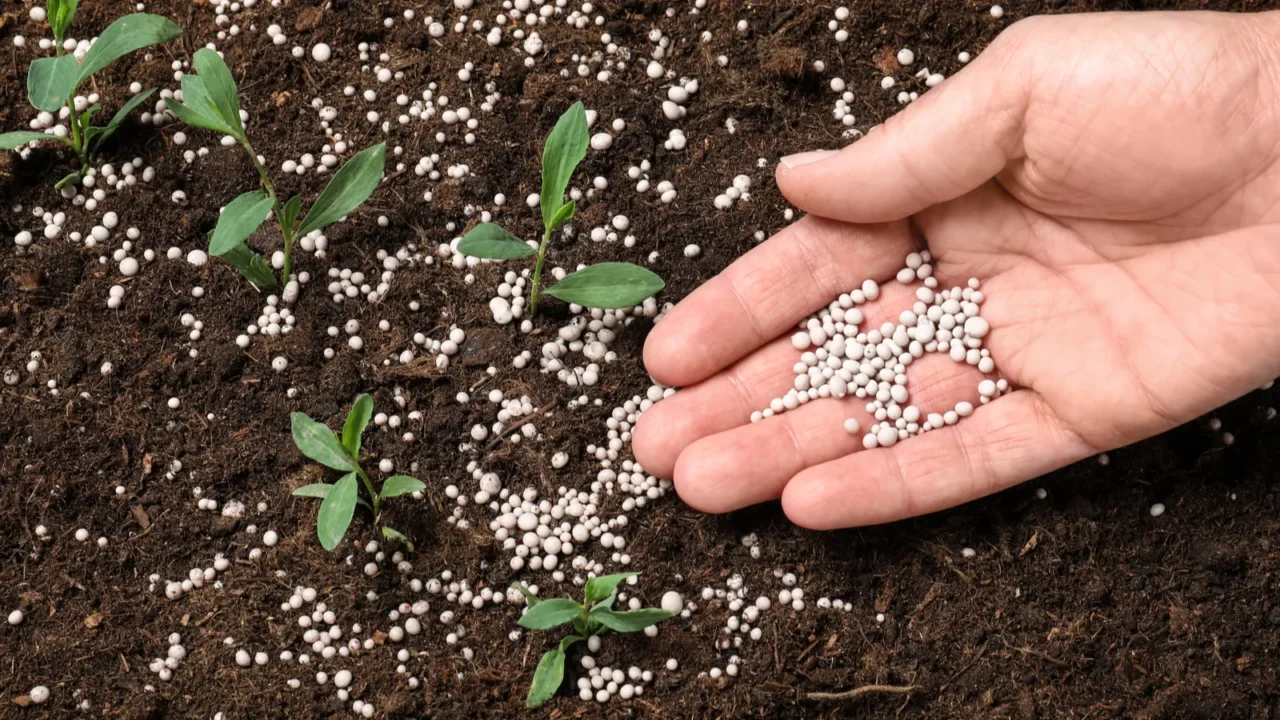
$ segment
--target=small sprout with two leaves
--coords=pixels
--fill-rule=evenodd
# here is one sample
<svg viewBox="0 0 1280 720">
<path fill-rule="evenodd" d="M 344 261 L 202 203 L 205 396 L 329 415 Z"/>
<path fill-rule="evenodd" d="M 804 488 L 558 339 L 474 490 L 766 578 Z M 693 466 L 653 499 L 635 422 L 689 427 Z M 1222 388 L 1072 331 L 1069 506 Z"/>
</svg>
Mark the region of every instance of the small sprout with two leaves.
<svg viewBox="0 0 1280 720">
<path fill-rule="evenodd" d="M 577 102 L 559 118 L 545 144 L 542 159 L 542 178 L 540 206 L 544 232 L 537 249 L 493 223 L 482 223 L 469 230 L 459 243 L 458 250 L 467 256 L 492 260 L 513 260 L 536 256 L 530 298 L 530 314 L 537 314 L 541 276 L 547 248 L 553 231 L 575 215 L 576 201 L 563 202 L 571 176 L 586 154 L 589 145 L 588 124 L 583 103 Z M 650 270 L 626 262 L 607 262 L 587 267 L 568 275 L 544 292 L 564 301 L 591 308 L 611 309 L 631 307 L 662 290 L 665 285 L 663 280 Z"/>
<path fill-rule="evenodd" d="M 47 19 L 54 35 L 56 56 L 36 59 L 30 65 L 27 78 L 28 100 L 36 110 L 57 114 L 65 105 L 71 109 L 66 118 L 67 129 L 59 134 L 36 131 L 18 131 L 0 134 L 0 150 L 11 150 L 36 141 L 50 141 L 65 144 L 75 152 L 79 165 L 77 170 L 62 178 L 55 186 L 59 189 L 71 185 L 78 185 L 89 170 L 92 157 L 118 129 L 128 115 L 154 93 L 155 87 L 136 94 L 125 102 L 105 126 L 92 126 L 92 118 L 101 108 L 100 104 L 89 105 L 82 97 L 77 104 L 76 91 L 88 78 L 128 53 L 157 44 L 171 41 L 181 35 L 181 29 L 169 19 L 159 15 L 138 13 L 119 18 L 104 30 L 79 63 L 74 54 L 64 54 L 63 40 L 78 7 L 78 0 L 47 0 Z"/>
<path fill-rule="evenodd" d="M 617 596 L 616 588 L 621 582 L 640 574 L 635 572 L 626 572 L 588 579 L 584 591 L 584 604 L 568 598 L 539 599 L 520 582 L 512 586 L 526 597 L 528 608 L 517 623 L 523 627 L 533 630 L 545 630 L 572 623 L 573 634 L 564 637 L 557 646 L 543 655 L 538 664 L 526 700 L 527 708 L 537 708 L 554 696 L 563 681 L 566 652 L 572 645 L 589 637 L 610 631 L 628 633 L 641 631 L 673 616 L 670 612 L 657 608 L 648 608 L 626 611 L 614 611 L 612 606 Z"/>
<path fill-rule="evenodd" d="M 328 427 L 299 412 L 291 413 L 292 436 L 296 446 L 307 457 L 344 474 L 336 484 L 319 483 L 303 486 L 293 492 L 293 496 L 320 498 L 322 502 L 317 518 L 317 535 L 323 547 L 328 550 L 336 548 L 350 525 L 358 504 L 370 510 L 376 523 L 379 519 L 383 501 L 425 489 L 425 484 L 413 477 L 398 474 L 382 481 L 381 490 L 377 491 L 369 477 L 361 467 L 359 460 L 362 436 L 373 414 L 373 400 L 368 394 L 362 394 L 356 400 L 347 417 L 340 436 Z M 380 529 L 385 539 L 402 541 L 411 551 L 413 547 L 407 536 L 384 524 Z M 367 497 L 361 497 L 361 481 Z"/>
<path fill-rule="evenodd" d="M 182 102 L 173 99 L 167 103 L 169 110 L 187 125 L 216 132 L 232 138 L 246 151 L 259 176 L 262 189 L 240 194 L 228 204 L 217 222 L 210 241 L 210 253 L 223 258 L 258 288 L 274 288 L 278 283 L 272 269 L 262 257 L 245 245 L 245 241 L 261 226 L 269 214 L 274 213 L 283 241 L 283 264 L 280 285 L 288 285 L 292 274 L 292 251 L 296 239 L 322 229 L 357 209 L 378 188 L 385 166 L 385 142 L 374 145 L 354 155 L 342 166 L 302 218 L 301 197 L 295 195 L 282 203 L 272 181 L 249 140 L 242 120 L 237 86 L 227 65 L 217 52 L 204 47 L 195 53 L 192 62 L 193 71 L 181 78 Z"/>
</svg>

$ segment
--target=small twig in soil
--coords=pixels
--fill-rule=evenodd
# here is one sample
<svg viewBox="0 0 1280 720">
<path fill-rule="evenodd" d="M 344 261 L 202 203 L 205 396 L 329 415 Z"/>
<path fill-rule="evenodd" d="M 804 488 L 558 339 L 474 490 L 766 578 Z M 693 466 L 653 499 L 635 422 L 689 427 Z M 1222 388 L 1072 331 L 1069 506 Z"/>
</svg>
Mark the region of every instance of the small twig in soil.
<svg viewBox="0 0 1280 720">
<path fill-rule="evenodd" d="M 1015 647 L 1002 638 L 1000 638 L 1002 642 L 1007 649 L 1040 658 L 1058 666 L 1065 667 L 1070 667 L 1070 663 L 1051 656 L 1043 652 L 1027 646 L 1019 647 Z"/>
<path fill-rule="evenodd" d="M 798 663 L 804 659 L 817 645 L 820 642 L 821 638 L 815 638 L 800 654 L 795 661 Z"/>
<path fill-rule="evenodd" d="M 552 400 L 552 401 L 537 409 L 520 424 L 512 428 L 504 429 L 502 433 L 497 435 L 486 448 L 486 452 L 490 451 L 499 444 L 510 434 L 518 432 L 525 426 L 544 416 L 545 412 L 558 405 L 558 400 Z"/>
<path fill-rule="evenodd" d="M 905 694 L 915 691 L 917 686 L 866 685 L 846 691 L 835 693 L 815 692 L 806 694 L 806 699 L 820 701 L 836 701 L 852 699 L 870 694 Z"/>
<path fill-rule="evenodd" d="M 979 647 L 973 658 L 939 687 L 938 692 L 940 693 L 946 689 L 950 684 L 974 666 L 983 656 L 990 640 L 987 640 Z"/>
</svg>

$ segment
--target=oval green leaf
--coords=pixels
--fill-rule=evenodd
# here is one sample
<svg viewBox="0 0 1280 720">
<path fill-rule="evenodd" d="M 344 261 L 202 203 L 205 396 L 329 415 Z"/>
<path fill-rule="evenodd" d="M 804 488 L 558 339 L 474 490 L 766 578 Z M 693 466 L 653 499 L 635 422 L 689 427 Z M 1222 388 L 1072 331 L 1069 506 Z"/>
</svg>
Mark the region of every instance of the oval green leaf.
<svg viewBox="0 0 1280 720">
<path fill-rule="evenodd" d="M 613 593 L 621 582 L 635 576 L 640 576 L 639 572 L 625 572 L 590 578 L 586 583 L 584 589 L 585 603 L 590 605 L 606 598 Z"/>
<path fill-rule="evenodd" d="M 562 206 L 556 213 L 551 222 L 551 230 L 572 218 L 576 211 L 576 201 L 572 200 Z"/>
<path fill-rule="evenodd" d="M 283 216 L 280 221 L 281 227 L 291 230 L 296 226 L 301 207 L 301 198 L 297 195 L 293 195 L 286 203 L 283 209 Z"/>
<path fill-rule="evenodd" d="M 529 608 L 518 621 L 519 626 L 535 630 L 544 630 L 559 626 L 570 622 L 582 612 L 582 605 L 568 598 L 554 598 L 539 602 Z"/>
<path fill-rule="evenodd" d="M 53 135 L 35 131 L 15 131 L 7 133 L 0 134 L 0 150 L 11 150 L 25 145 L 32 142 L 44 140 L 54 140 L 60 142 L 64 142 L 63 140 Z"/>
<path fill-rule="evenodd" d="M 352 520 L 358 495 L 357 479 L 355 473 L 349 473 L 335 484 L 322 503 L 317 518 L 317 535 L 323 547 L 327 550 L 334 550 L 341 540 Z"/>
<path fill-rule="evenodd" d="M 621 262 L 610 262 L 591 266 L 571 274 L 544 292 L 565 301 L 590 308 L 613 309 L 631 307 L 654 295 L 665 287 L 664 281 L 652 271 L 633 264 Z"/>
<path fill-rule="evenodd" d="M 563 199 L 571 177 L 580 162 L 585 158 L 589 144 L 588 125 L 584 106 L 580 101 L 575 103 L 560 117 L 545 143 L 542 159 L 542 180 L 540 200 L 541 215 L 546 228 L 553 228 L 553 220 L 563 205 Z"/>
<path fill-rule="evenodd" d="M 630 633 L 638 631 L 674 616 L 670 612 L 657 608 L 647 608 L 630 611 L 618 612 L 603 605 L 591 610 L 590 617 L 601 624 L 616 632 Z"/>
<path fill-rule="evenodd" d="M 147 46 L 170 41 L 181 35 L 181 29 L 166 17 L 145 13 L 136 13 L 119 18 L 104 30 L 85 55 L 79 69 L 76 85 L 124 55 Z"/>
<path fill-rule="evenodd" d="M 243 276 L 257 287 L 269 289 L 277 287 L 277 282 L 273 270 L 259 254 L 242 244 L 236 246 L 220 257 L 239 271 Z"/>
<path fill-rule="evenodd" d="M 183 123 L 193 127 L 209 130 L 232 136 L 236 132 L 223 121 L 215 108 L 202 79 L 193 74 L 183 75 L 181 83 L 183 99 L 182 103 L 174 99 L 166 100 L 166 107 Z"/>
<path fill-rule="evenodd" d="M 220 216 L 213 232 L 208 252 L 216 256 L 222 256 L 236 247 L 243 245 L 244 241 L 258 229 L 265 220 L 272 207 L 272 200 L 266 193 L 259 191 L 251 191 L 238 196 L 230 202 Z"/>
<path fill-rule="evenodd" d="M 291 414 L 292 435 L 296 446 L 304 455 L 332 469 L 352 473 L 356 468 L 335 434 L 325 425 L 315 421 L 303 413 L 295 412 Z"/>
<path fill-rule="evenodd" d="M 382 535 L 388 540 L 401 542 L 411 551 L 415 550 L 412 542 L 407 536 L 395 529 L 385 525 L 381 527 Z"/>
<path fill-rule="evenodd" d="M 240 115 L 240 108 L 236 83 L 227 65 L 217 52 L 208 48 L 202 48 L 193 55 L 193 66 L 203 84 L 212 107 L 225 125 L 233 131 L 231 134 L 238 138 L 243 137 L 244 130 Z"/>
<path fill-rule="evenodd" d="M 327 226 L 356 209 L 374 192 L 380 182 L 385 165 L 385 143 L 379 143 L 356 154 L 340 168 L 308 212 L 298 231 L 298 235 L 304 235 Z"/>
<path fill-rule="evenodd" d="M 333 488 L 333 484 L 323 483 L 316 483 L 303 486 L 296 489 L 291 494 L 296 497 L 325 498 Z"/>
<path fill-rule="evenodd" d="M 563 680 L 564 674 L 565 652 L 558 647 L 545 653 L 538 663 L 526 700 L 526 706 L 531 709 L 540 707 L 555 695 Z"/>
<path fill-rule="evenodd" d="M 356 400 L 345 421 L 342 439 L 342 445 L 357 462 L 360 454 L 362 436 L 372 416 L 373 410 L 373 400 L 369 394 L 361 394 Z"/>
<path fill-rule="evenodd" d="M 534 254 L 535 250 L 522 240 L 493 223 L 481 223 L 467 232 L 458 245 L 458 250 L 466 255 L 483 259 L 505 260 L 526 258 Z"/>
<path fill-rule="evenodd" d="M 78 69 L 74 55 L 64 55 L 59 57 L 45 57 L 32 61 L 28 71 L 27 82 L 28 96 L 30 104 L 39 110 L 56 113 L 68 101 L 78 83 Z"/>
<path fill-rule="evenodd" d="M 426 486 L 423 482 L 413 477 L 402 475 L 398 475 L 387 478 L 383 483 L 379 498 L 383 499 L 392 498 L 424 490 Z"/>
</svg>

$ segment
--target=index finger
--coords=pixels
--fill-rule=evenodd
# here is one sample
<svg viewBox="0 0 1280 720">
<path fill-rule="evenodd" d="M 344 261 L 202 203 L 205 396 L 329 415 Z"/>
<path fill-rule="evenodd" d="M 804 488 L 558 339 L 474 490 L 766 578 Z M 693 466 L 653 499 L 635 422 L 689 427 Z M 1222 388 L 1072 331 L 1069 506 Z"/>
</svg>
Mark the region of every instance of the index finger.
<svg viewBox="0 0 1280 720">
<path fill-rule="evenodd" d="M 911 230 L 905 221 L 876 225 L 852 225 L 808 215 L 756 247 L 684 299 L 657 323 L 645 343 L 644 358 L 647 371 L 659 382 L 669 386 L 683 386 L 702 381 L 795 326 L 799 321 L 843 294 L 859 288 L 867 278 L 879 283 L 892 277 L 915 246 Z"/>
</svg>

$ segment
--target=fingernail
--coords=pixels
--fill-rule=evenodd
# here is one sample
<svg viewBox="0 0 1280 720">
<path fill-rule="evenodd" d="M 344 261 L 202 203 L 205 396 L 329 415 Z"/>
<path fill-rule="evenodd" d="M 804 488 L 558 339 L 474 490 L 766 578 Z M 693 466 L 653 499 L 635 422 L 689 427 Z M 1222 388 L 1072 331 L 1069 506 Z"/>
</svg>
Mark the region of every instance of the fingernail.
<svg viewBox="0 0 1280 720">
<path fill-rule="evenodd" d="M 791 155 L 781 158 L 780 162 L 789 169 L 793 169 L 799 166 L 825 159 L 838 153 L 840 151 L 832 150 L 816 150 Z"/>
</svg>

